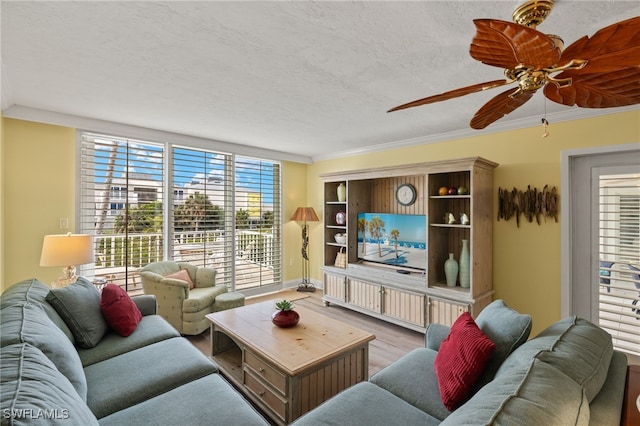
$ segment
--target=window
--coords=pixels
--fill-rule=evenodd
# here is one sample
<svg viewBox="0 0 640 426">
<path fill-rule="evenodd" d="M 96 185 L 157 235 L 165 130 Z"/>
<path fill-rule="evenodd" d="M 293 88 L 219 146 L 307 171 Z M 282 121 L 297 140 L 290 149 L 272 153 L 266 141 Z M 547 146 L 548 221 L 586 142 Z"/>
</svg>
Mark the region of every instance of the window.
<svg viewBox="0 0 640 426">
<path fill-rule="evenodd" d="M 617 348 L 640 356 L 640 307 L 639 303 L 640 285 L 640 174 L 626 174 L 624 175 L 599 175 L 599 184 L 599 324 L 612 335 L 616 349 Z"/>
<path fill-rule="evenodd" d="M 80 192 L 80 231 L 94 235 L 95 263 L 81 268 L 85 274 L 97 277 L 103 277 L 132 291 L 136 282 L 140 291 L 137 269 L 147 263 L 162 259 L 162 230 L 163 214 L 162 207 L 164 174 L 163 169 L 164 147 L 159 144 L 87 133 L 83 133 L 81 137 Z"/>
<path fill-rule="evenodd" d="M 238 289 L 251 287 L 252 283 L 258 281 L 263 286 L 273 285 L 281 281 L 281 236 L 280 187 L 280 168 L 278 164 L 257 159 L 242 157 L 237 157 L 235 164 L 235 196 L 234 213 L 236 228 L 236 237 L 235 282 Z"/>
<path fill-rule="evenodd" d="M 214 268 L 218 271 L 216 281 L 237 289 L 262 289 L 282 283 L 281 260 L 280 164 L 276 162 L 239 156 L 170 144 L 162 144 L 87 133 L 81 134 L 80 192 L 81 231 L 95 235 L 96 264 L 81 268 L 89 275 L 106 278 L 134 292 L 142 290 L 137 270 L 148 263 L 165 259 L 171 259 Z"/>
<path fill-rule="evenodd" d="M 280 216 L 280 165 L 273 162 L 181 147 L 173 147 L 173 241 L 171 250 L 174 258 L 196 264 L 214 267 L 218 272 L 216 279 L 220 283 L 224 283 L 237 289 L 245 289 L 278 285 L 281 281 Z"/>
</svg>

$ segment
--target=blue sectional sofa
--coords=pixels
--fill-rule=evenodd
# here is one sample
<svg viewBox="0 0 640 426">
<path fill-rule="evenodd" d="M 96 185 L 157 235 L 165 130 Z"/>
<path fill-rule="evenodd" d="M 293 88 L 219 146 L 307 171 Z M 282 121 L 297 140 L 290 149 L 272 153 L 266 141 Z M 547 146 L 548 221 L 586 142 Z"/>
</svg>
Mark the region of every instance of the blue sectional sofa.
<svg viewBox="0 0 640 426">
<path fill-rule="evenodd" d="M 73 331 L 46 298 L 51 289 L 34 278 L 12 285 L 0 297 L 0 335 L 1 341 L 0 370 L 1 424 L 130 425 L 170 424 L 207 425 L 268 425 L 264 418 L 227 382 L 217 372 L 217 367 L 161 317 L 156 314 L 155 296 L 138 296 L 132 298 L 142 314 L 141 320 L 131 335 L 124 337 L 108 329 L 93 348 L 81 348 Z M 91 289 L 93 285 L 85 280 L 80 283 Z M 87 313 L 96 306 L 86 306 Z"/>
<path fill-rule="evenodd" d="M 431 323 L 427 330 L 425 347 L 412 351 L 376 374 L 369 381 L 360 383 L 340 393 L 304 415 L 294 422 L 294 426 L 347 425 L 492 425 L 547 426 L 586 425 L 599 426 L 620 424 L 626 376 L 627 360 L 624 354 L 613 349 L 610 335 L 590 322 L 576 317 L 565 318 L 550 326 L 533 339 L 527 341 L 531 327 L 531 317 L 515 312 L 498 299 L 483 310 L 476 319 L 477 326 L 495 343 L 495 351 L 471 395 L 463 404 L 453 411 L 448 410 L 442 402 L 434 363 L 443 342 L 450 332 L 450 327 Z"/>
</svg>

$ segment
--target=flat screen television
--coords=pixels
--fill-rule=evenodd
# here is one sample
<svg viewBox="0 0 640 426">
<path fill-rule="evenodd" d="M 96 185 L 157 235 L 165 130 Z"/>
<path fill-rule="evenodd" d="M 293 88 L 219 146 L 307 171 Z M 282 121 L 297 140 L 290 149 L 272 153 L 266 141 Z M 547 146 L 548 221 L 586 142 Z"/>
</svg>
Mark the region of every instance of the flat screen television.
<svg viewBox="0 0 640 426">
<path fill-rule="evenodd" d="M 357 213 L 358 233 L 357 257 L 361 260 L 405 268 L 409 268 L 423 271 L 426 270 L 427 249 L 426 238 L 426 215 L 375 213 Z"/>
</svg>

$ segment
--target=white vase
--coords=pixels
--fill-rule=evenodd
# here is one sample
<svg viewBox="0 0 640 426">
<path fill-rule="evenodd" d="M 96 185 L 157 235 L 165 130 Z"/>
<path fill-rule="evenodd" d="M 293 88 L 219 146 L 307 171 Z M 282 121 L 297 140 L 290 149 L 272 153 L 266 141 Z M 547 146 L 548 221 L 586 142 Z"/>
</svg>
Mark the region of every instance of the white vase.
<svg viewBox="0 0 640 426">
<path fill-rule="evenodd" d="M 469 251 L 468 240 L 464 239 L 462 241 L 462 247 L 459 259 L 460 286 L 463 288 L 470 288 L 470 255 Z"/>
<path fill-rule="evenodd" d="M 344 183 L 340 183 L 337 188 L 337 193 L 338 201 L 341 202 L 345 202 L 346 200 L 346 185 L 345 187 Z"/>
<path fill-rule="evenodd" d="M 454 258 L 454 254 L 449 252 L 449 257 L 444 264 L 444 268 L 447 286 L 453 287 L 457 285 L 456 284 L 459 268 L 458 262 Z"/>
</svg>

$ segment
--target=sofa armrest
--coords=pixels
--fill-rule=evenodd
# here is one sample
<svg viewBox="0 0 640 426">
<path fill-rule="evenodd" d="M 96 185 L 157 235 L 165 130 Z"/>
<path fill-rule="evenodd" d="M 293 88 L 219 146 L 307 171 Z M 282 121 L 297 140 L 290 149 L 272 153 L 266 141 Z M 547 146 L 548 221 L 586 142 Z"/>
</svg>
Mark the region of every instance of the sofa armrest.
<svg viewBox="0 0 640 426">
<path fill-rule="evenodd" d="M 441 343 L 447 337 L 450 332 L 450 326 L 434 323 L 430 323 L 427 327 L 425 338 L 425 344 L 426 348 L 438 351 Z"/>
<path fill-rule="evenodd" d="M 155 295 L 138 295 L 131 298 L 137 306 L 143 316 L 151 315 L 155 315 L 157 312 L 157 303 Z"/>
</svg>

